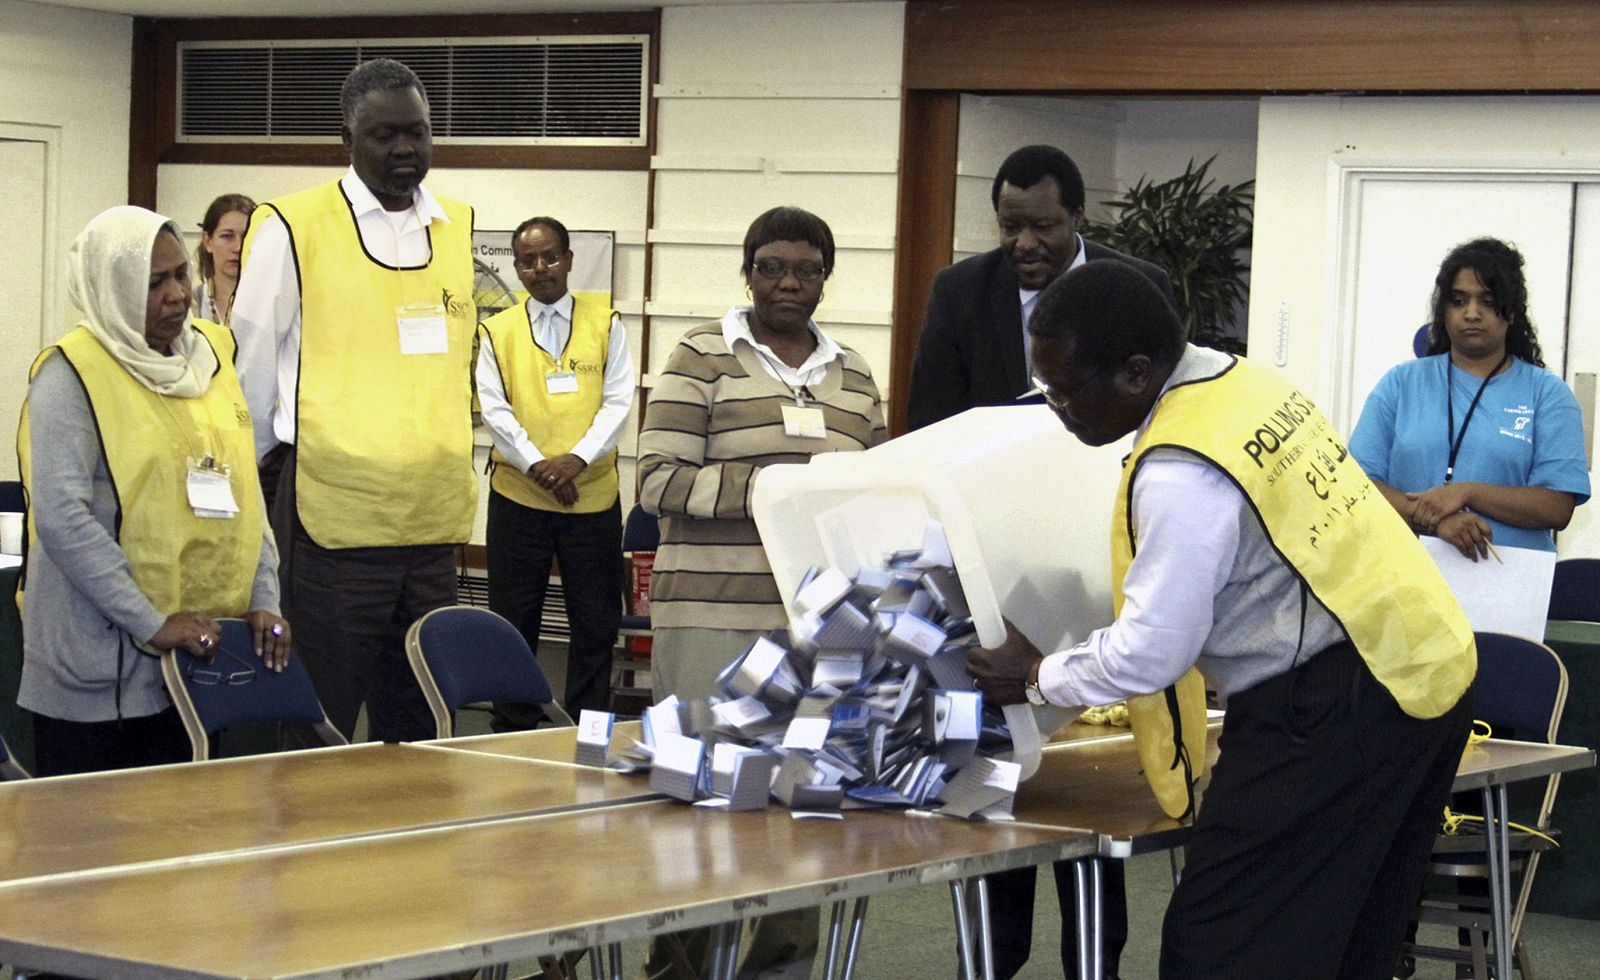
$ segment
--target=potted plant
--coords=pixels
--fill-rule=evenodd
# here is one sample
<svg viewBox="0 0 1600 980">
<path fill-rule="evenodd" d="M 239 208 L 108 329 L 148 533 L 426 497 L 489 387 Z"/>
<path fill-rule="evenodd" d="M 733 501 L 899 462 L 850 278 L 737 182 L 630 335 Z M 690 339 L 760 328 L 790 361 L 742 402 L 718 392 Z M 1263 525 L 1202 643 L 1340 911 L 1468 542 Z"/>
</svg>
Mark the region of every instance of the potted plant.
<svg viewBox="0 0 1600 980">
<path fill-rule="evenodd" d="M 1217 187 L 1207 171 L 1215 156 L 1197 165 L 1192 157 L 1182 175 L 1158 183 L 1143 177 L 1120 197 L 1103 202 L 1116 213 L 1110 223 L 1086 221 L 1082 230 L 1086 237 L 1160 266 L 1170 274 L 1175 293 L 1177 311 L 1193 343 L 1242 354 L 1246 344 L 1226 331 L 1249 295 L 1245 277 L 1249 267 L 1239 254 L 1250 247 L 1253 215 L 1253 180 Z"/>
</svg>

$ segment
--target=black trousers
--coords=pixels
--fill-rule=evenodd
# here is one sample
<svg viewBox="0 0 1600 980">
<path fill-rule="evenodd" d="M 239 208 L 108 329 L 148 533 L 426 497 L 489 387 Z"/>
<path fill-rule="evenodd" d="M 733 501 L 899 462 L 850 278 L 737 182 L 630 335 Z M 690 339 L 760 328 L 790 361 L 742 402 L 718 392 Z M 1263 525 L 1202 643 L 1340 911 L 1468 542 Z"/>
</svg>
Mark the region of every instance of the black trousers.
<svg viewBox="0 0 1600 980">
<path fill-rule="evenodd" d="M 154 715 L 99 722 L 74 722 L 37 714 L 32 715 L 35 738 L 35 775 L 41 777 L 123 769 L 189 761 L 192 757 L 192 747 L 175 708 L 169 707 Z"/>
<path fill-rule="evenodd" d="M 540 622 L 545 603 L 553 558 L 558 561 L 571 636 L 562 704 L 575 719 L 582 709 L 609 710 L 611 666 L 621 617 L 623 578 L 621 551 L 622 522 L 619 500 L 603 511 L 588 513 L 557 512 L 525 507 L 491 490 L 488 503 L 486 542 L 489 608 L 515 625 L 537 656 L 539 650 Z M 534 728 L 543 716 L 537 706 L 496 702 L 491 726 L 496 732 Z"/>
<path fill-rule="evenodd" d="M 1253 980 L 1259 978 L 1370 980 L 1390 977 L 1469 728 L 1473 701 L 1470 690 L 1442 717 L 1423 721 L 1407 716 L 1347 642 L 1327 649 L 1299 667 L 1228 699 L 1219 757 L 1201 805 L 1181 882 L 1173 896 L 1164 922 L 1160 976 L 1172 980 Z"/>
<path fill-rule="evenodd" d="M 362 704 L 367 707 L 369 741 L 411 741 L 435 738 L 437 726 L 405 655 L 404 637 L 411 624 L 426 612 L 457 602 L 456 547 L 449 545 L 328 549 L 314 543 L 298 520 L 294 490 L 295 456 L 292 448 L 285 453 L 271 519 L 280 550 L 280 575 L 282 612 L 293 628 L 295 653 L 304 662 L 329 720 L 347 738 L 352 738 Z M 321 744 L 308 734 L 285 726 L 284 741 L 290 748 Z"/>
</svg>

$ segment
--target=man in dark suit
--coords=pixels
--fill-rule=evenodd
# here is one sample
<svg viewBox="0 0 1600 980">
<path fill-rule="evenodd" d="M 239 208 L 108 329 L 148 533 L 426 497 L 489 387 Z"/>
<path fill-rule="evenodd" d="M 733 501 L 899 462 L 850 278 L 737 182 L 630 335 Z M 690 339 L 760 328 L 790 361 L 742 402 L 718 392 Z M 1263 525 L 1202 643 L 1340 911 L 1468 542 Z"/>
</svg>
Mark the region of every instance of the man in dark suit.
<svg viewBox="0 0 1600 980">
<path fill-rule="evenodd" d="M 1167 273 L 1155 265 L 1083 239 L 1077 232 L 1084 219 L 1085 190 L 1082 176 L 1070 157 L 1055 147 L 1034 144 L 1011 153 L 994 178 L 992 194 L 1000 236 L 1000 247 L 949 266 L 937 275 L 920 337 L 910 382 L 908 425 L 915 430 L 973 407 L 1008 403 L 1032 388 L 1025 339 L 1026 319 L 1039 292 L 1070 268 L 1087 261 L 1110 260 L 1128 263 L 1151 279 L 1173 303 L 1174 293 Z"/>
<path fill-rule="evenodd" d="M 1069 156 L 1055 147 L 1034 144 L 1015 151 L 1002 164 L 991 188 L 1001 246 L 948 267 L 937 275 L 918 345 L 910 386 L 907 423 L 914 430 L 974 407 L 1009 403 L 1033 388 L 1027 356 L 1026 323 L 1039 293 L 1069 269 L 1089 261 L 1119 261 L 1132 266 L 1155 283 L 1171 303 L 1175 297 L 1168 274 L 1157 266 L 1083 239 L 1077 230 L 1083 221 L 1085 197 L 1083 177 Z M 1030 867 L 988 876 L 996 977 L 1005 980 L 1015 975 L 1030 956 L 1036 869 Z M 1104 861 L 1103 924 L 1105 977 L 1115 978 L 1127 931 L 1124 877 L 1121 861 Z M 1068 862 L 1055 864 L 1056 889 L 1062 913 L 1061 956 L 1065 978 L 1078 977 L 1073 873 Z"/>
</svg>

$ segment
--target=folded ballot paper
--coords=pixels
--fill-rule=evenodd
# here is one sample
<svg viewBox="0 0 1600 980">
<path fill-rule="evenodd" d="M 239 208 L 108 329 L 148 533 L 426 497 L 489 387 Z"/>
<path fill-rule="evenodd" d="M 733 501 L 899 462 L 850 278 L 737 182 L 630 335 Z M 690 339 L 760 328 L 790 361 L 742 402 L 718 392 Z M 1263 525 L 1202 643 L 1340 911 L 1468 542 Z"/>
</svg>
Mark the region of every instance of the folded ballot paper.
<svg viewBox="0 0 1600 980">
<path fill-rule="evenodd" d="M 965 597 L 936 523 L 931 525 L 923 548 L 895 552 L 879 567 L 864 567 L 852 578 L 835 569 L 812 570 L 800 584 L 790 625 L 758 639 L 718 675 L 718 694 L 688 704 L 671 697 L 645 712 L 642 741 L 610 763 L 617 769 L 649 768 L 652 789 L 678 799 L 737 809 L 760 808 L 773 798 L 800 816 L 836 817 L 848 809 L 878 807 L 933 809 L 964 818 L 1007 817 L 1021 776 L 1021 766 L 995 757 L 1012 749 L 1002 712 L 985 704 L 966 668 L 966 653 L 977 640 Z"/>
</svg>

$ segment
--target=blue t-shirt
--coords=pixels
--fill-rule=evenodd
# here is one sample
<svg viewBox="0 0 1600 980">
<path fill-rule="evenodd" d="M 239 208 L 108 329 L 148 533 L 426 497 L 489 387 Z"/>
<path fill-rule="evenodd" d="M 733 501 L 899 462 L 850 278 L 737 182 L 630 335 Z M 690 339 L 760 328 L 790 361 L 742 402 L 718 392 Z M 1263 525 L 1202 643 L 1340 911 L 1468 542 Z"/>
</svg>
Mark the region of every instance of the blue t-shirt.
<svg viewBox="0 0 1600 980">
<path fill-rule="evenodd" d="M 1572 493 L 1580 505 L 1590 497 L 1590 486 L 1580 410 L 1573 393 L 1557 375 L 1514 357 L 1507 369 L 1490 380 L 1465 432 L 1452 479 L 1508 486 L 1534 486 Z M 1419 492 L 1443 484 L 1450 446 L 1483 380 L 1448 364 L 1448 353 L 1400 364 L 1386 374 L 1368 398 L 1348 447 L 1369 476 L 1405 492 Z M 1514 527 L 1480 514 L 1492 529 L 1495 544 L 1554 551 L 1551 531 Z M 1456 430 L 1448 434 L 1447 377 L 1452 385 Z"/>
</svg>

